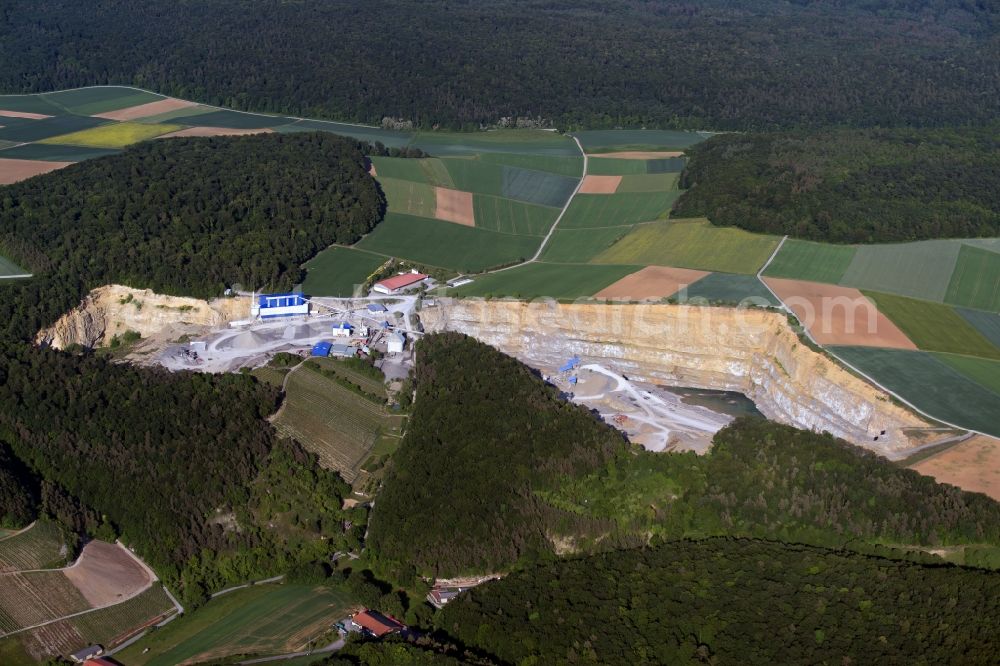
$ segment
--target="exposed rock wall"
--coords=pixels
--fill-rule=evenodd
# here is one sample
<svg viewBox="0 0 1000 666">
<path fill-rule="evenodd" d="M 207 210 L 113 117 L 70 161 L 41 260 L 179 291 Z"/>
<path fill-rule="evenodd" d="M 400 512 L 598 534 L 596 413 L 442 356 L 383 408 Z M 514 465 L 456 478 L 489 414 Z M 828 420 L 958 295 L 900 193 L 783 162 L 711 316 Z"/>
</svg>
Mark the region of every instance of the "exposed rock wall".
<svg viewBox="0 0 1000 666">
<path fill-rule="evenodd" d="M 633 379 L 665 385 L 741 391 L 769 418 L 807 429 L 827 432 L 883 454 L 904 450 L 917 444 L 902 429 L 929 427 L 924 420 L 893 403 L 888 395 L 802 344 L 781 314 L 760 310 L 673 305 L 569 304 L 440 299 L 436 307 L 423 309 L 420 317 L 427 331 L 453 330 L 466 333 L 538 368 L 551 368 L 577 353 L 584 361 L 595 360 Z"/>
<path fill-rule="evenodd" d="M 138 332 L 144 337 L 156 336 L 166 331 L 179 332 L 223 325 L 227 322 L 245 317 L 249 312 L 249 299 L 245 297 L 218 299 L 209 302 L 199 299 L 161 295 L 148 290 L 141 290 L 119 285 L 109 285 L 92 290 L 83 300 L 80 305 L 64 315 L 54 324 L 38 333 L 36 342 L 61 349 L 73 344 L 96 347 L 108 344 L 113 336 L 130 330 Z"/>
</svg>

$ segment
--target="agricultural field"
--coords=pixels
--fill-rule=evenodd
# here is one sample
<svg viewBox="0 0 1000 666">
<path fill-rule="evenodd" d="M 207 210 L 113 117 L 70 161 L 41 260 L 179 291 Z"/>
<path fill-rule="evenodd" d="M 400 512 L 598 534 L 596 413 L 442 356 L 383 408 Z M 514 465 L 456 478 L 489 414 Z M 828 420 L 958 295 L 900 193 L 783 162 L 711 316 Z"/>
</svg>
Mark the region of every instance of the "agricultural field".
<svg viewBox="0 0 1000 666">
<path fill-rule="evenodd" d="M 444 158 L 443 162 L 454 185 L 454 189 L 476 193 L 508 198 L 527 203 L 553 207 L 562 207 L 576 187 L 577 179 L 548 172 L 527 169 L 475 160 L 460 158 Z"/>
<path fill-rule="evenodd" d="M 117 154 L 121 151 L 117 149 L 107 149 L 78 146 L 60 145 L 37 143 L 29 143 L 15 146 L 3 151 L 2 155 L 7 159 L 28 161 L 77 162 L 104 156 Z"/>
<path fill-rule="evenodd" d="M 500 130 L 473 134 L 448 132 L 419 132 L 411 143 L 412 147 L 420 148 L 429 154 L 437 156 L 465 156 L 492 153 L 509 153 L 553 157 L 563 157 L 580 158 L 580 153 L 575 143 L 571 138 L 552 132 L 532 130 Z"/>
<path fill-rule="evenodd" d="M 676 293 L 672 296 L 682 302 L 689 301 L 699 301 L 703 300 L 711 304 L 730 305 L 775 306 L 780 304 L 774 296 L 754 275 L 747 275 L 716 272 L 710 274 L 689 286 L 684 294 Z"/>
<path fill-rule="evenodd" d="M 379 177 L 379 181 L 385 194 L 389 212 L 390 211 L 425 217 L 435 217 L 437 206 L 437 200 L 434 187 L 423 183 L 392 178 Z"/>
<path fill-rule="evenodd" d="M 301 287 L 304 293 L 317 296 L 335 296 L 346 297 L 354 295 L 355 286 L 364 284 L 368 278 L 387 261 L 387 257 L 348 247 L 331 246 L 306 263 L 307 276 Z"/>
<path fill-rule="evenodd" d="M 921 350 L 943 352 L 1000 359 L 1000 350 L 949 306 L 900 296 L 865 291 L 865 295 L 875 302 L 879 310 L 897 325 Z"/>
<path fill-rule="evenodd" d="M 61 618 L 67 615 L 88 610 L 91 606 L 83 595 L 60 569 L 48 571 L 16 572 L 0 574 L 0 633 L 6 634 Z"/>
<path fill-rule="evenodd" d="M 669 130 L 591 130 L 574 133 L 588 154 L 595 154 L 626 151 L 681 151 L 710 137 L 712 133 Z"/>
<path fill-rule="evenodd" d="M 938 418 L 995 436 L 1000 436 L 1000 424 L 995 417 L 1000 413 L 1000 395 L 987 389 L 944 362 L 934 354 L 928 352 L 866 347 L 827 347 L 831 353 L 876 379 L 884 386 L 898 394 L 917 407 Z"/>
<path fill-rule="evenodd" d="M 83 116 L 90 116 L 157 101 L 164 99 L 161 95 L 133 88 L 110 86 L 81 88 L 42 94 L 42 98 L 51 104 L 70 113 Z"/>
<path fill-rule="evenodd" d="M 338 588 L 283 584 L 265 584 L 237 590 L 212 600 L 200 608 L 151 633 L 114 657 L 126 666 L 172 666 L 183 663 L 200 663 L 224 659 L 238 655 L 270 655 L 307 649 L 313 641 L 329 633 L 332 624 L 358 607 L 346 592 Z"/>
<path fill-rule="evenodd" d="M 63 536 L 59 527 L 51 522 L 37 521 L 29 528 L 17 534 L 3 538 L 0 542 L 0 573 L 23 570 L 40 569 L 61 566 L 65 563 L 66 553 Z"/>
<path fill-rule="evenodd" d="M 967 377 L 991 391 L 1000 395 L 1000 361 L 945 353 L 936 353 L 937 358 Z"/>
<path fill-rule="evenodd" d="M 392 179 L 403 180 L 432 185 L 454 188 L 455 184 L 443 162 L 436 158 L 397 158 L 376 156 L 371 159 L 376 171 L 376 177 L 380 182 L 384 179 Z"/>
<path fill-rule="evenodd" d="M 972 492 L 981 492 L 1000 502 L 1000 439 L 978 435 L 909 466 L 922 474 L 931 476 L 941 483 L 949 483 Z"/>
<path fill-rule="evenodd" d="M 489 296 L 493 297 L 536 298 L 549 298 L 565 300 L 588 297 L 642 267 L 640 266 L 602 266 L 590 264 L 572 265 L 544 263 L 533 263 L 505 271 L 477 277 L 473 283 L 451 291 L 448 295 L 460 297 Z"/>
<path fill-rule="evenodd" d="M 288 124 L 273 125 L 274 129 L 280 132 L 323 131 L 349 137 L 361 141 L 373 143 L 378 142 L 389 148 L 405 148 L 413 139 L 413 133 L 389 130 L 367 126 L 329 121 L 305 119 L 294 119 L 294 121 Z"/>
<path fill-rule="evenodd" d="M 577 154 L 572 157 L 562 157 L 538 155 L 526 155 L 510 153 L 482 153 L 471 159 L 478 159 L 484 162 L 539 171 L 545 171 L 577 179 L 581 177 L 583 169 L 583 158 Z"/>
<path fill-rule="evenodd" d="M 588 175 L 648 175 L 647 161 L 643 160 L 633 160 L 595 157 L 591 156 L 588 160 L 588 166 L 587 171 Z"/>
<path fill-rule="evenodd" d="M 505 198 L 476 194 L 473 199 L 475 226 L 479 228 L 516 235 L 544 236 L 555 221 L 560 209 L 529 204 Z"/>
<path fill-rule="evenodd" d="M 651 174 L 631 175 L 624 175 L 617 189 L 618 193 L 631 192 L 650 192 L 669 191 L 677 189 L 678 179 L 678 173 L 662 173 L 662 174 L 650 173 Z"/>
<path fill-rule="evenodd" d="M 390 414 L 385 404 L 378 404 L 354 392 L 306 365 L 299 368 L 288 377 L 285 401 L 274 422 L 277 429 L 284 435 L 295 438 L 307 449 L 315 453 L 324 467 L 337 470 L 349 483 L 357 477 L 362 464 L 368 456 L 379 436 L 384 433 L 398 433 L 402 417 Z M 385 390 L 380 384 L 376 390 L 384 396 Z"/>
<path fill-rule="evenodd" d="M 963 245 L 960 250 L 954 271 L 951 277 L 944 299 L 946 303 L 994 312 L 1000 311 L 1000 253 L 969 245 Z"/>
<path fill-rule="evenodd" d="M 182 125 L 158 124 L 145 124 L 134 122 L 121 122 L 48 138 L 40 142 L 46 144 L 73 145 L 94 148 L 105 148 L 109 149 L 122 148 L 135 143 L 153 138 L 182 129 Z"/>
<path fill-rule="evenodd" d="M 108 124 L 108 120 L 84 116 L 68 116 L 57 116 L 37 120 L 4 118 L 3 126 L 0 130 L 0 139 L 20 143 L 37 141 L 60 135 L 89 129 Z"/>
<path fill-rule="evenodd" d="M 1000 347 L 1000 314 L 993 312 L 987 312 L 962 308 L 955 308 L 955 311 L 985 337 L 992 342 L 995 346 Z"/>
<path fill-rule="evenodd" d="M 753 274 L 764 264 L 777 246 L 779 238 L 753 234 L 734 228 L 713 227 L 706 220 L 696 221 L 660 222 L 636 226 L 632 231 L 616 244 L 595 258 L 594 263 L 668 266 L 734 273 Z"/>
<path fill-rule="evenodd" d="M 858 246 L 851 262 L 840 281 L 840 285 L 884 293 L 889 293 L 937 302 L 943 301 L 962 245 L 961 241 L 921 241 L 911 243 Z"/>
<path fill-rule="evenodd" d="M 788 238 L 763 274 L 768 277 L 785 278 L 835 284 L 839 284 L 851 263 L 855 253 L 855 247 L 850 246 L 826 244 L 799 240 Z"/>
<path fill-rule="evenodd" d="M 629 231 L 629 227 L 612 227 L 588 229 L 564 229 L 560 227 L 552 235 L 539 260 L 554 263 L 586 263 L 602 252 L 609 248 Z"/>
<path fill-rule="evenodd" d="M 596 293 L 595 298 L 605 298 L 619 300 L 659 300 L 668 298 L 694 284 L 706 276 L 706 272 L 687 269 L 652 266 L 648 266 L 627 276 Z"/>
<path fill-rule="evenodd" d="M 665 218 L 680 192 L 672 192 L 637 192 L 606 194 L 579 194 L 574 198 L 559 226 L 559 230 L 617 226 L 624 226 Z"/>
<path fill-rule="evenodd" d="M 444 268 L 464 272 L 477 272 L 493 267 L 522 261 L 532 256 L 540 243 L 540 238 L 533 236 L 519 236 L 464 226 L 432 219 L 393 213 L 389 213 L 376 229 L 357 244 L 357 248 L 380 254 L 397 257 L 433 267 Z"/>
</svg>

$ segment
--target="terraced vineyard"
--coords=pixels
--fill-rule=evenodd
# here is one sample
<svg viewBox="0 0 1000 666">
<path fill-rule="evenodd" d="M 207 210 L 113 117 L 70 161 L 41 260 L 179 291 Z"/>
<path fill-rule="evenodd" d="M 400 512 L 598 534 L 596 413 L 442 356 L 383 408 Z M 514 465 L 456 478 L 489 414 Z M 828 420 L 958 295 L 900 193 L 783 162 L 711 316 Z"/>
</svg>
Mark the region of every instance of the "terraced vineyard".
<svg viewBox="0 0 1000 666">
<path fill-rule="evenodd" d="M 161 585 L 157 584 L 127 601 L 77 616 L 69 621 L 78 633 L 88 641 L 105 645 L 114 644 L 123 640 L 141 628 L 153 623 L 174 611 L 174 607 Z"/>
<path fill-rule="evenodd" d="M 60 530 L 55 524 L 43 521 L 38 521 L 28 529 L 18 534 L 0 540 L 0 573 L 44 568 L 61 565 L 65 559 L 65 550 L 64 541 Z"/>
<path fill-rule="evenodd" d="M 8 633 L 57 619 L 70 614 L 88 610 L 90 606 L 84 597 L 62 572 L 57 570 L 49 572 L 15 573 L 3 574 L 0 578 L 0 631 Z"/>
<path fill-rule="evenodd" d="M 387 408 L 355 393 L 307 366 L 302 366 L 288 378 L 285 402 L 275 421 L 275 425 L 281 433 L 296 439 L 307 449 L 317 454 L 323 466 L 338 471 L 349 483 L 356 478 L 362 465 L 381 433 L 399 430 L 401 417 L 390 414 Z M 384 388 L 379 384 L 376 388 L 384 393 Z"/>
</svg>

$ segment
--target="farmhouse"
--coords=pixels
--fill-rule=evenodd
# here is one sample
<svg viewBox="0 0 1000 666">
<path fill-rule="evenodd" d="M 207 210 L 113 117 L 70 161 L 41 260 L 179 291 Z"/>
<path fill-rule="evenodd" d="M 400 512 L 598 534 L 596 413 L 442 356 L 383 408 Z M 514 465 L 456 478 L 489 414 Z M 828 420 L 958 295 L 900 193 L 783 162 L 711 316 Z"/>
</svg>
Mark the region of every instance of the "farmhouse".
<svg viewBox="0 0 1000 666">
<path fill-rule="evenodd" d="M 263 319 L 292 316 L 304 316 L 309 314 L 309 304 L 305 296 L 300 293 L 283 293 L 279 294 L 263 294 L 258 297 L 257 303 L 253 304 L 251 308 L 251 316 Z"/>
<path fill-rule="evenodd" d="M 401 623 L 374 610 L 366 610 L 355 614 L 352 618 L 352 623 L 364 633 L 379 638 L 391 633 L 399 632 L 406 627 Z"/>
<path fill-rule="evenodd" d="M 413 271 L 409 273 L 400 274 L 390 278 L 375 283 L 372 291 L 388 295 L 396 294 L 425 280 L 428 276 L 419 272 Z"/>
<path fill-rule="evenodd" d="M 332 334 L 336 337 L 349 337 L 353 334 L 354 326 L 346 322 L 338 322 L 332 326 Z"/>
</svg>

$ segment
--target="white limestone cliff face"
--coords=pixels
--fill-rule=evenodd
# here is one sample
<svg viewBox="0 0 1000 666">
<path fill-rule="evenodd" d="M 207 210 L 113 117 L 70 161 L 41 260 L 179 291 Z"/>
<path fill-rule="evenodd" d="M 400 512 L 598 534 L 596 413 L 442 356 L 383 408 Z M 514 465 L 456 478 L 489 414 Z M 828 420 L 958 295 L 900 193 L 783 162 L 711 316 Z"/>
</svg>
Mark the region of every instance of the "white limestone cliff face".
<svg viewBox="0 0 1000 666">
<path fill-rule="evenodd" d="M 427 332 L 449 330 L 466 333 L 533 366 L 551 368 L 577 353 L 585 361 L 597 361 L 632 379 L 663 385 L 739 391 L 747 395 L 768 418 L 807 429 L 825 431 L 885 455 L 905 450 L 919 443 L 903 429 L 928 428 L 928 422 L 892 401 L 888 395 L 802 343 L 781 314 L 759 310 L 655 304 L 571 304 L 439 299 L 437 307 L 424 309 L 420 316 Z"/>
<path fill-rule="evenodd" d="M 80 305 L 64 315 L 51 326 L 40 331 L 36 337 L 36 343 L 62 349 L 74 344 L 96 347 L 108 344 L 113 336 L 132 330 L 146 337 L 155 336 L 167 331 L 197 330 L 203 327 L 215 327 L 246 316 L 249 311 L 249 299 L 244 297 L 217 299 L 210 302 L 192 298 L 168 296 L 119 285 L 108 285 L 93 290 L 81 301 Z"/>
</svg>

